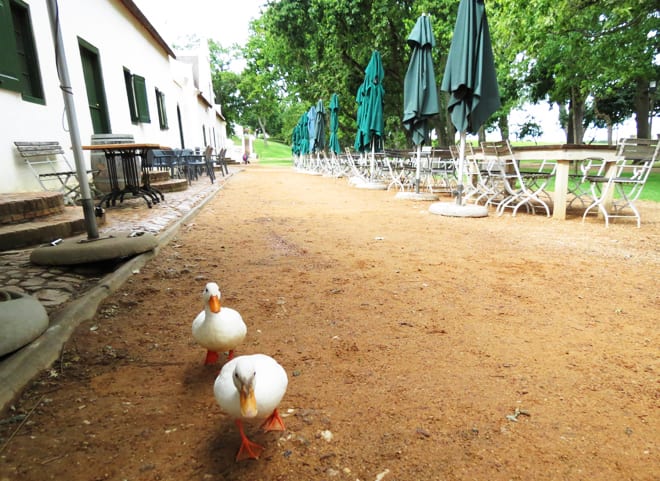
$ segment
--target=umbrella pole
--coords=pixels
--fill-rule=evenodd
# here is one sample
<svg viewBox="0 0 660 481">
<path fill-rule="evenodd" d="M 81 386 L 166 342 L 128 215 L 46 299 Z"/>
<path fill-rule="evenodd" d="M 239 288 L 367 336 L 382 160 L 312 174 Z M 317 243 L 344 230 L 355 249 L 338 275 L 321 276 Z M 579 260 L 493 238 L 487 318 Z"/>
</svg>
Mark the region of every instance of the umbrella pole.
<svg viewBox="0 0 660 481">
<path fill-rule="evenodd" d="M 416 193 L 419 194 L 420 188 L 420 177 L 421 151 L 421 142 L 417 147 L 417 155 L 416 176 Z"/>
<path fill-rule="evenodd" d="M 466 132 L 461 130 L 460 134 L 459 155 L 458 177 L 457 196 L 456 204 L 460 206 L 462 205 L 463 184 L 465 156 L 466 136 Z"/>
<path fill-rule="evenodd" d="M 373 181 L 374 179 L 374 174 L 375 154 L 375 142 L 373 137 L 372 135 L 371 145 L 372 149 L 371 150 L 370 171 L 370 179 L 368 180 Z"/>
<path fill-rule="evenodd" d="M 89 239 L 97 239 L 99 235 L 95 215 L 94 206 L 85 166 L 73 96 L 60 27 L 57 0 L 49 0 L 47 4 L 55 48 L 57 69 L 64 101 L 67 119 L 77 174 L 77 178 L 81 192 L 81 199 L 86 230 Z"/>
</svg>

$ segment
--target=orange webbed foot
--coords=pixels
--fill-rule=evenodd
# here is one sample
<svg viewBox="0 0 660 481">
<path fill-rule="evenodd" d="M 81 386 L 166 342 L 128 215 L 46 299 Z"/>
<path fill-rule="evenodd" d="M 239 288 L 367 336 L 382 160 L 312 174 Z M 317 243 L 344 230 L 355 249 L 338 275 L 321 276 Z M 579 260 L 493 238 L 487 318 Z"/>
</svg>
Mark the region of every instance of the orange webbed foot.
<svg viewBox="0 0 660 481">
<path fill-rule="evenodd" d="M 236 425 L 238 426 L 241 437 L 241 445 L 235 459 L 237 462 L 246 459 L 258 459 L 264 449 L 262 446 L 249 440 L 245 434 L 243 430 L 242 422 L 240 420 L 236 420 Z"/>
<path fill-rule="evenodd" d="M 276 408 L 271 415 L 267 418 L 261 426 L 264 431 L 285 431 L 285 426 Z"/>
</svg>

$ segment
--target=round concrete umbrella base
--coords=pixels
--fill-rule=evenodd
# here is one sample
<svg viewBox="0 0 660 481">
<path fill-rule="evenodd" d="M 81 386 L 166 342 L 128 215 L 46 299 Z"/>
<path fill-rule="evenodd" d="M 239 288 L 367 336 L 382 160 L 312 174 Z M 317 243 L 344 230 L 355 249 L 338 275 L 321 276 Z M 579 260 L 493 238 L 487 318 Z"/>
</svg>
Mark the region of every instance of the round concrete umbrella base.
<svg viewBox="0 0 660 481">
<path fill-rule="evenodd" d="M 454 202 L 438 202 L 430 205 L 429 210 L 431 213 L 440 215 L 456 217 L 484 217 L 488 216 L 488 207 L 477 205 L 458 205 Z"/>
<path fill-rule="evenodd" d="M 8 290 L 0 290 L 0 356 L 13 352 L 28 344 L 38 337 L 48 328 L 49 318 L 46 309 L 36 298 L 28 295 Z"/>
<path fill-rule="evenodd" d="M 435 201 L 439 199 L 438 195 L 428 192 L 400 192 L 396 194 L 395 198 L 400 199 L 412 200 L 425 201 Z"/>
<path fill-rule="evenodd" d="M 34 249 L 30 256 L 30 261 L 39 265 L 73 265 L 129 257 L 154 249 L 158 244 L 156 237 L 150 233 L 138 231 L 132 232 L 115 233 L 109 236 L 91 240 L 76 238 L 65 239 L 55 245 L 51 244 Z"/>
</svg>

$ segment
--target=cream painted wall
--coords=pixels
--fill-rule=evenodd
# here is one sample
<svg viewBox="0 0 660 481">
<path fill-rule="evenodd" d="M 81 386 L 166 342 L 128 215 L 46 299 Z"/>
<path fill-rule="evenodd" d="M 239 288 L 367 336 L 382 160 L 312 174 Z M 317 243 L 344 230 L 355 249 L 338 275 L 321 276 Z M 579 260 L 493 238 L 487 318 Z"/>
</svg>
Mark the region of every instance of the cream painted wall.
<svg viewBox="0 0 660 481">
<path fill-rule="evenodd" d="M 110 119 L 111 132 L 117 134 L 132 134 L 137 142 L 142 141 L 180 148 L 177 106 L 181 109 L 186 147 L 204 147 L 202 125 L 210 132 L 215 131 L 217 139 L 226 139 L 225 123 L 218 120 L 215 110 L 199 103 L 191 66 L 171 58 L 120 2 L 112 0 L 59 0 L 60 20 L 82 144 L 90 144 L 93 132 L 87 101 L 78 42 L 79 38 L 98 49 Z M 28 0 L 46 100 L 46 106 L 23 101 L 20 95 L 0 88 L 0 131 L 4 133 L 0 139 L 0 193 L 42 190 L 15 150 L 14 141 L 58 140 L 67 152 L 71 146 L 62 97 L 57 76 L 50 23 L 45 0 Z M 131 123 L 123 72 L 124 67 L 145 78 L 151 122 L 136 124 Z M 162 131 L 159 126 L 155 92 L 156 87 L 165 94 L 169 128 Z M 205 84 L 210 86 L 210 69 L 207 56 L 199 63 L 206 63 Z M 68 159 L 74 165 L 73 153 L 69 152 Z M 86 162 L 89 167 L 89 152 L 85 152 Z"/>
</svg>

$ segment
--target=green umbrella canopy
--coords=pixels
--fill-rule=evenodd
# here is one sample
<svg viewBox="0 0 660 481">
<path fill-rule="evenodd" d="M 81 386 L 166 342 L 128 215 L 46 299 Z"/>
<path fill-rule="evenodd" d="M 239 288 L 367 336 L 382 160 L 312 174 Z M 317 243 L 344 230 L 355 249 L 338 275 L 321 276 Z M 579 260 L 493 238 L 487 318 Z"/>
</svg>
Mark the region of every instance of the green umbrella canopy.
<svg viewBox="0 0 660 481">
<path fill-rule="evenodd" d="M 418 19 L 407 40 L 408 45 L 412 46 L 412 54 L 404 82 L 404 110 L 403 119 L 404 127 L 411 132 L 413 143 L 417 145 L 428 142 L 428 119 L 439 113 L 439 104 L 431 50 L 436 45 L 429 17 L 423 14 Z"/>
<path fill-rule="evenodd" d="M 302 155 L 306 155 L 309 151 L 308 124 L 308 120 L 307 113 L 303 113 L 300 118 L 298 123 L 299 133 L 299 153 Z"/>
<path fill-rule="evenodd" d="M 329 104 L 330 116 L 329 124 L 330 130 L 330 135 L 329 139 L 328 144 L 329 149 L 336 154 L 339 154 L 341 150 L 338 138 L 338 128 L 339 124 L 338 117 L 339 105 L 339 101 L 337 93 L 333 93 Z"/>
<path fill-rule="evenodd" d="M 322 151 L 325 149 L 326 135 L 326 112 L 325 107 L 322 100 L 319 100 L 316 106 L 316 117 L 314 137 L 314 150 L 318 152 L 318 151 Z"/>
<path fill-rule="evenodd" d="M 308 153 L 315 151 L 316 131 L 316 108 L 313 104 L 307 112 L 308 138 L 308 146 L 309 144 Z"/>
<path fill-rule="evenodd" d="M 476 133 L 483 124 L 500 106 L 500 100 L 489 31 L 485 9 L 484 0 L 460 0 L 456 23 L 441 87 L 441 90 L 451 93 L 448 107 L 453 124 L 459 132 Z"/>
<path fill-rule="evenodd" d="M 383 136 L 384 126 L 383 112 L 384 90 L 382 83 L 384 72 L 380 53 L 374 49 L 370 60 L 365 70 L 365 78 L 357 93 L 356 100 L 358 102 L 357 129 L 357 134 L 355 144 L 355 149 L 361 151 L 370 150 L 371 146 L 372 140 L 379 144 Z M 381 146 L 375 145 L 376 149 L 380 150 Z"/>
</svg>

